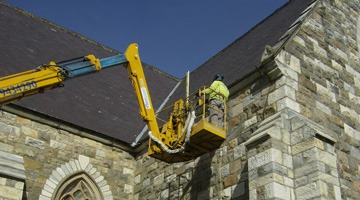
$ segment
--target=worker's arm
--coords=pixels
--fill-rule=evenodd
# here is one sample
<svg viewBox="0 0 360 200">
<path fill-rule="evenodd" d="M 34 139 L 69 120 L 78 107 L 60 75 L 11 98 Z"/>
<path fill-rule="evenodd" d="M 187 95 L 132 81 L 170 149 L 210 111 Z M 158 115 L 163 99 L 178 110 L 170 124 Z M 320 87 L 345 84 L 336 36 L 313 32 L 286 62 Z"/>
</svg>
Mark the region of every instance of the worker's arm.
<svg viewBox="0 0 360 200">
<path fill-rule="evenodd" d="M 216 88 L 218 87 L 218 81 L 215 81 L 210 85 L 211 86 L 203 90 L 204 95 L 205 94 L 209 94 L 213 92 L 216 92 Z"/>
<path fill-rule="evenodd" d="M 213 98 L 227 101 L 228 100 L 229 92 L 227 88 L 223 82 L 219 81 L 214 81 L 209 88 L 208 88 L 204 90 L 203 91 L 204 94 L 208 94 L 210 95 L 209 98 L 211 99 Z"/>
</svg>

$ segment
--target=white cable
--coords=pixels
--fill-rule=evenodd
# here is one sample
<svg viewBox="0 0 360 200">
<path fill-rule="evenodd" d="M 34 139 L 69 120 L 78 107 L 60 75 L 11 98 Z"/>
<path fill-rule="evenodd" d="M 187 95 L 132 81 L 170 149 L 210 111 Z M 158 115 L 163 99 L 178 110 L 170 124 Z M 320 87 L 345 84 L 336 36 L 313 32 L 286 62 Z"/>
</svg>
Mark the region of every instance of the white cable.
<svg viewBox="0 0 360 200">
<path fill-rule="evenodd" d="M 190 120 L 189 124 L 187 128 L 187 134 L 185 140 L 185 144 L 188 144 L 190 140 L 191 133 L 192 127 L 194 123 L 196 117 L 195 115 L 195 111 L 192 111 L 191 114 Z"/>
<path fill-rule="evenodd" d="M 172 154 L 178 153 L 184 150 L 184 147 L 181 147 L 177 149 L 173 150 L 169 149 L 164 143 L 157 138 L 154 136 L 153 136 L 151 131 L 149 131 L 149 134 L 148 132 L 150 138 L 162 147 L 167 153 Z"/>
<path fill-rule="evenodd" d="M 188 143 L 190 139 L 191 130 L 196 116 L 195 115 L 195 111 L 192 111 L 191 114 L 188 114 L 188 117 L 185 123 L 185 125 L 182 134 L 186 131 L 185 130 L 187 131 L 186 138 L 185 137 L 185 142 L 184 144 Z M 184 150 L 186 148 L 183 146 L 179 147 L 181 148 L 175 149 L 173 150 L 168 148 L 163 142 L 153 135 L 151 131 L 148 132 L 150 138 L 155 142 L 160 145 L 162 149 L 164 149 L 167 153 L 172 154 L 178 153 Z"/>
</svg>

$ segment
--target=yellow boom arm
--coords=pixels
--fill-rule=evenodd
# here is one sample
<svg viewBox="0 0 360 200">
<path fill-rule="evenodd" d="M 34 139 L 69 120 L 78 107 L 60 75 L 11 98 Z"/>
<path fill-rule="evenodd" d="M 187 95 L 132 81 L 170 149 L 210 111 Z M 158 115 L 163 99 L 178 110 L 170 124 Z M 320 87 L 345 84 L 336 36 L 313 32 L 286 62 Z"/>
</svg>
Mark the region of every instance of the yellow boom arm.
<svg viewBox="0 0 360 200">
<path fill-rule="evenodd" d="M 123 64 L 127 66 L 129 78 L 132 82 L 139 105 L 141 118 L 146 122 L 149 129 L 149 143 L 148 154 L 153 157 L 169 163 L 187 161 L 195 158 L 213 150 L 218 148 L 222 143 L 225 138 L 225 127 L 217 127 L 207 122 L 205 116 L 207 108 L 205 108 L 205 99 L 191 103 L 189 99 L 185 100 L 180 99 L 174 103 L 173 110 L 169 117 L 168 121 L 159 129 L 156 117 L 138 51 L 138 44 L 131 44 L 127 49 L 125 53 L 102 59 L 98 59 L 92 55 L 57 63 L 53 62 L 28 71 L 0 78 L 0 106 L 10 103 L 23 97 L 35 94 L 61 86 L 64 81 L 71 78 L 95 72 L 105 68 Z M 202 115 L 196 119 L 194 108 L 200 108 Z"/>
<path fill-rule="evenodd" d="M 150 95 L 143 70 L 143 69 L 138 51 L 138 44 L 131 44 L 127 49 L 125 53 L 128 62 L 127 66 L 128 72 L 129 77 L 133 85 L 139 105 L 141 118 L 147 123 L 149 130 L 158 135 L 159 133 L 159 129 L 152 103 Z"/>
</svg>

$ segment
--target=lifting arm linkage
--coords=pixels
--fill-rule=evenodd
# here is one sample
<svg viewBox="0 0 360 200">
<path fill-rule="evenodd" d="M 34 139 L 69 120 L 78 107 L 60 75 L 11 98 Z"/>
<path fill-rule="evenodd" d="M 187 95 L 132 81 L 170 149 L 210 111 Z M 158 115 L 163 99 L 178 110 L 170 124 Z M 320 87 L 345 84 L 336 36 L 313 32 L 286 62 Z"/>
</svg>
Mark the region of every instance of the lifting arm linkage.
<svg viewBox="0 0 360 200">
<path fill-rule="evenodd" d="M 62 85 L 65 80 L 75 77 L 92 73 L 100 70 L 104 68 L 122 64 L 127 62 L 126 57 L 122 54 L 99 60 L 92 55 L 57 63 L 51 61 L 49 65 L 41 66 L 35 69 L 12 75 L 0 78 L 0 106 L 10 103 L 23 97 L 39 93 Z"/>
</svg>

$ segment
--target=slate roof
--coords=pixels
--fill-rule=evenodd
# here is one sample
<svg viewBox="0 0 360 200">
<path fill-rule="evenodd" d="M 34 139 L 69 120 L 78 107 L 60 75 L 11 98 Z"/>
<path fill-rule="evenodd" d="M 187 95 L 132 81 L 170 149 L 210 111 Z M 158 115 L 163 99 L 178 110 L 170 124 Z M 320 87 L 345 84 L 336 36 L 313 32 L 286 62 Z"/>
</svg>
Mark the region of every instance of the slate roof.
<svg viewBox="0 0 360 200">
<path fill-rule="evenodd" d="M 206 85 L 210 85 L 215 74 L 221 74 L 225 76 L 224 83 L 229 86 L 230 86 L 242 79 L 255 70 L 261 65 L 261 58 L 266 45 L 273 46 L 278 45 L 279 39 L 283 40 L 284 35 L 292 25 L 298 18 L 302 16 L 302 12 L 315 0 L 291 0 L 239 38 L 214 56 L 195 70 L 190 73 L 190 91 L 196 90 L 196 89 Z M 185 82 L 182 82 L 169 102 L 173 102 L 177 98 L 181 97 L 181 94 L 185 94 Z"/>
<path fill-rule="evenodd" d="M 59 88 L 16 101 L 14 104 L 62 121 L 97 132 L 104 135 L 129 144 L 133 142 L 136 134 L 140 132 L 146 124 L 141 119 L 139 115 L 139 109 L 133 88 L 127 74 L 126 68 L 120 66 L 101 71 L 97 73 L 65 81 L 65 87 Z M 79 57 L 89 54 L 93 54 L 99 58 L 104 58 L 119 53 L 77 34 L 20 10 L 0 2 L 0 77 L 35 68 L 42 64 L 46 64 L 52 61 L 56 62 Z M 155 108 L 159 107 L 178 82 L 177 79 L 151 66 L 143 64 L 153 102 Z M 139 50 L 141 56 L 141 45 Z M 127 47 L 122 47 L 125 51 Z"/>
</svg>

